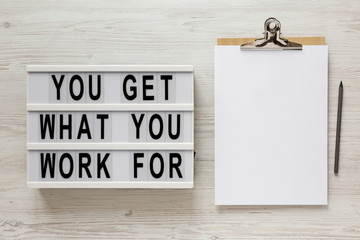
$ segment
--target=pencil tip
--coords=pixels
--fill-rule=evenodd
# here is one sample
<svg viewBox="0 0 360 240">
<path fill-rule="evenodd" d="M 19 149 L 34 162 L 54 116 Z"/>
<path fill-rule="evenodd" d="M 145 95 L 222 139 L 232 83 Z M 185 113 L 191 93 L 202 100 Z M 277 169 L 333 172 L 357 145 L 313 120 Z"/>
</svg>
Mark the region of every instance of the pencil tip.
<svg viewBox="0 0 360 240">
<path fill-rule="evenodd" d="M 341 80 L 340 86 L 343 87 L 342 81 Z"/>
</svg>

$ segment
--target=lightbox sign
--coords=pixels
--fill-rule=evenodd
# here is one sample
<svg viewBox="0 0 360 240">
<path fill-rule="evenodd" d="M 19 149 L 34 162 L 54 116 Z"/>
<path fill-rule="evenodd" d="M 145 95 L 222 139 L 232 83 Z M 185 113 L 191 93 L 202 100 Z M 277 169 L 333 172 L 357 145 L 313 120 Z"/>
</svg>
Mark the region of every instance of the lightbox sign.
<svg viewBox="0 0 360 240">
<path fill-rule="evenodd" d="M 27 66 L 28 76 L 28 187 L 41 188 L 191 188 L 193 184 L 194 114 L 193 77 L 193 66 L 187 66 L 70 66 L 34 66 Z"/>
</svg>

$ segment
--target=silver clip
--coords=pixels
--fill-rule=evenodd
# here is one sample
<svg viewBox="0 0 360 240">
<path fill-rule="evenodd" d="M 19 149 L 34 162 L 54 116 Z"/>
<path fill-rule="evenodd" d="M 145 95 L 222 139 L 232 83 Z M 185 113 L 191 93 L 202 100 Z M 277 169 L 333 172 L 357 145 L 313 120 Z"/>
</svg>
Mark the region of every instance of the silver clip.
<svg viewBox="0 0 360 240">
<path fill-rule="evenodd" d="M 240 48 L 242 50 L 302 50 L 302 45 L 294 42 L 291 42 L 286 39 L 280 38 L 281 30 L 281 24 L 277 19 L 273 18 L 269 18 L 265 21 L 264 26 L 264 37 L 265 38 L 257 39 L 253 42 L 246 43 L 241 45 Z"/>
</svg>

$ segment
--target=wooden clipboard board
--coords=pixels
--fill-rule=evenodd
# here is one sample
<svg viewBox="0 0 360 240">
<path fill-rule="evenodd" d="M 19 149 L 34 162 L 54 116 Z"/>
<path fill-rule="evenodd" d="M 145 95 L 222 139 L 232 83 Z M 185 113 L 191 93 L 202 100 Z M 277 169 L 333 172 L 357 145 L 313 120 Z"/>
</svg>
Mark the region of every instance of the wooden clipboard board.
<svg viewBox="0 0 360 240">
<path fill-rule="evenodd" d="M 288 37 L 287 39 L 291 41 L 299 43 L 303 45 L 325 45 L 325 37 Z M 258 38 L 218 38 L 217 41 L 217 45 L 242 45 L 242 44 L 254 41 L 254 40 Z"/>
</svg>

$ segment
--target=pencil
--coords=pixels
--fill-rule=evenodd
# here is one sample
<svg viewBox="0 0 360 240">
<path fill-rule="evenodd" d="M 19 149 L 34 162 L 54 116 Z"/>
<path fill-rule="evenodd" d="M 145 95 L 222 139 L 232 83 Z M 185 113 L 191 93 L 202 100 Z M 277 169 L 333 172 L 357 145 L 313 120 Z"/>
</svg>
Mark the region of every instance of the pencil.
<svg viewBox="0 0 360 240">
<path fill-rule="evenodd" d="M 340 142 L 341 122 L 342 110 L 343 89 L 343 87 L 342 80 L 339 86 L 338 101 L 337 124 L 336 131 L 336 138 L 335 155 L 334 174 L 337 174 L 338 172 L 339 164 L 339 160 Z"/>
</svg>

